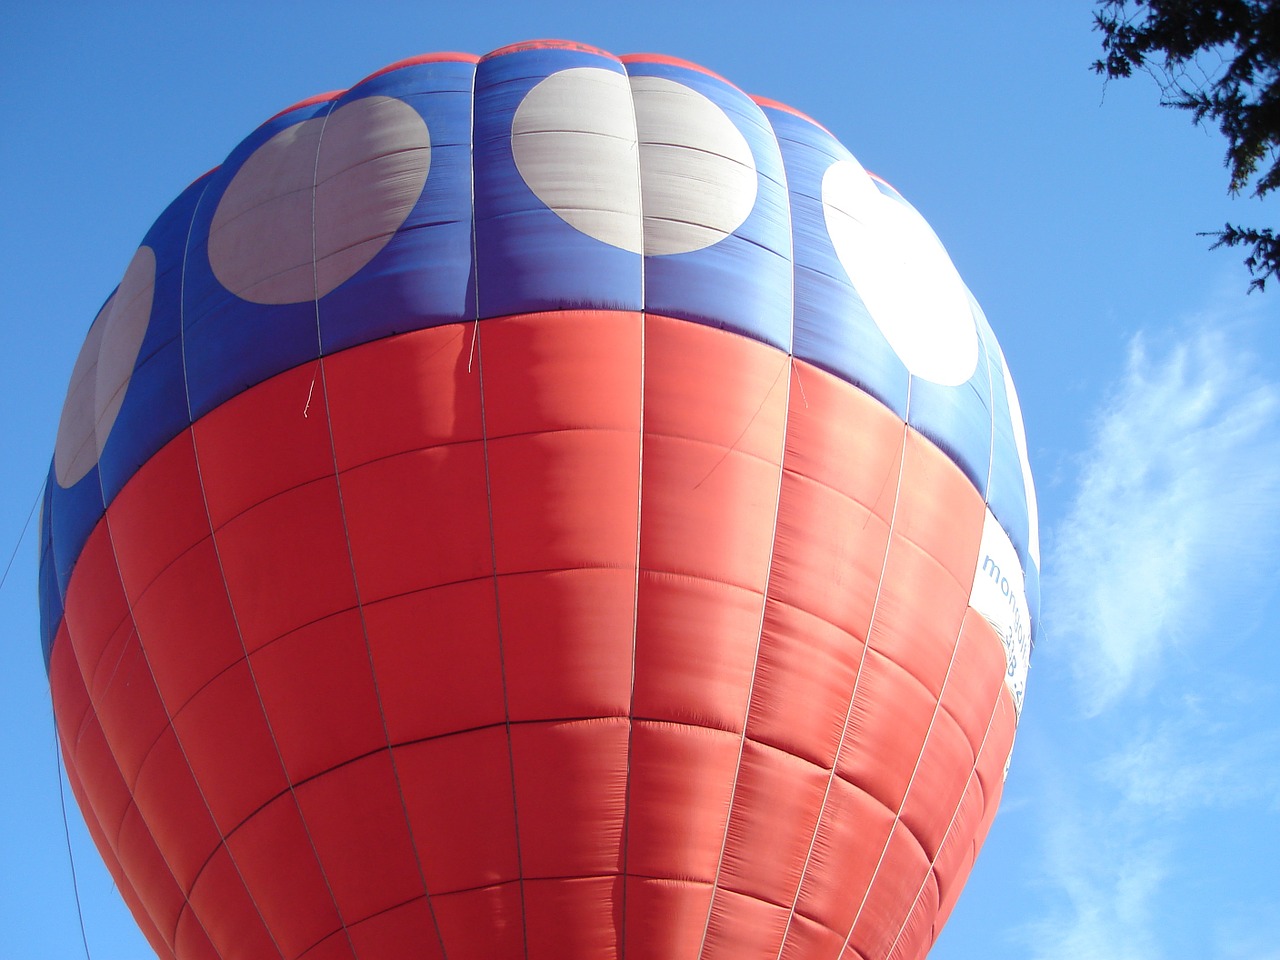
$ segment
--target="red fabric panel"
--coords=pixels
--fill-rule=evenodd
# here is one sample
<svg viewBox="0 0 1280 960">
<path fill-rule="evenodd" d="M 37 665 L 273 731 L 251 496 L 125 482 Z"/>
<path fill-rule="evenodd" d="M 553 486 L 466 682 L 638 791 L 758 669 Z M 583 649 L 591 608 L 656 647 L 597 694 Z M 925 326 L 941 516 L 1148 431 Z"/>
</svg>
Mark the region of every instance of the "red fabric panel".
<svg viewBox="0 0 1280 960">
<path fill-rule="evenodd" d="M 763 593 L 768 576 L 779 475 L 778 465 L 731 449 L 733 437 L 726 437 L 723 446 L 645 433 L 640 563 L 643 570 L 678 573 L 720 582 Z"/>
<path fill-rule="evenodd" d="M 639 577 L 634 705 L 634 716 L 705 726 L 737 732 L 742 730 L 758 643 L 762 595 L 717 581 L 642 570 Z"/>
<path fill-rule="evenodd" d="M 319 365 L 312 362 L 282 373 L 247 390 L 215 408 L 192 427 L 209 514 L 215 530 L 245 510 L 285 490 L 333 473 L 333 458 Z"/>
<path fill-rule="evenodd" d="M 123 638 L 118 654 L 113 653 L 112 669 L 107 671 L 105 662 L 100 665 L 91 694 L 91 698 L 121 775 L 128 787 L 133 787 L 143 760 L 169 724 L 169 719 L 154 684 L 149 666 L 135 632 L 130 630 Z"/>
<path fill-rule="evenodd" d="M 91 744 L 98 743 L 105 747 L 72 647 L 66 635 L 66 621 L 60 626 L 51 654 L 50 682 L 57 729 L 67 780 L 91 836 L 122 897 L 151 946 L 160 957 L 172 957 L 172 941 L 164 937 L 152 921 L 131 882 L 124 872 L 114 848 L 119 833 L 114 829 L 109 839 L 94 806 L 103 799 L 88 792 L 80 777 L 82 759 L 88 769 L 96 763 L 115 766 L 110 754 L 90 759 Z M 121 811 L 128 806 L 128 794 L 116 771 L 114 787 Z M 93 728 L 98 729 L 100 738 L 85 740 L 85 750 L 79 750 L 82 734 Z"/>
<path fill-rule="evenodd" d="M 340 927 L 341 922 L 294 797 L 291 793 L 285 793 L 258 810 L 227 839 L 229 853 L 285 957 L 295 957 Z M 349 958 L 352 952 L 344 936 L 338 937 Z"/>
<path fill-rule="evenodd" d="M 937 710 L 908 794 L 900 812 L 901 820 L 912 832 L 931 859 L 937 854 L 949 825 L 952 813 L 960 803 L 974 766 L 974 756 L 960 727 L 945 710 Z"/>
<path fill-rule="evenodd" d="M 565 960 L 569 958 L 600 958 L 620 956 L 620 945 L 623 877 L 618 876 L 529 880 L 524 885 L 527 945 L 525 955 L 531 960 Z"/>
<path fill-rule="evenodd" d="M 414 839 L 418 847 L 428 890 L 434 899 L 439 894 L 501 883 L 519 878 L 519 863 L 516 839 L 516 811 L 513 800 L 511 764 L 506 727 L 497 726 L 396 747 L 395 757 Z"/>
<path fill-rule="evenodd" d="M 838 958 L 844 942 L 844 936 L 798 913 L 792 917 L 778 960 L 811 960 L 811 958 Z"/>
<path fill-rule="evenodd" d="M 219 530 L 216 539 L 231 600 L 245 644 L 250 652 L 302 625 L 357 604 L 337 482 L 331 477 L 290 489 L 245 511 Z"/>
<path fill-rule="evenodd" d="M 636 587 L 633 569 L 590 568 L 501 576 L 497 585 L 502 617 L 502 639 L 510 717 L 514 721 L 627 715 L 630 707 Z"/>
<path fill-rule="evenodd" d="M 503 676 L 498 641 L 494 583 L 488 578 L 413 593 L 364 606 L 364 617 L 377 674 L 379 695 L 391 743 L 396 744 L 504 722 Z"/>
<path fill-rule="evenodd" d="M 696 324 L 659 317 L 646 318 L 642 533 L 640 563 L 643 570 L 684 573 L 764 592 L 772 543 L 786 410 L 788 357 L 763 344 Z"/>
<path fill-rule="evenodd" d="M 524 957 L 524 935 L 522 886 L 518 881 L 432 897 L 432 902 L 449 960 L 504 960 Z"/>
<path fill-rule="evenodd" d="M 834 625 L 807 612 L 778 602 L 771 596 L 768 601 L 747 729 L 747 736 L 828 768 L 834 764 L 849 707 L 849 699 L 862 658 L 864 644 Z"/>
<path fill-rule="evenodd" d="M 697 957 L 702 941 L 712 893 L 710 883 L 660 879 L 637 876 L 633 873 L 625 879 L 625 947 L 627 960 L 670 960 L 674 958 Z"/>
<path fill-rule="evenodd" d="M 429 328 L 368 343 L 324 359 L 324 368 L 334 449 L 341 470 L 396 454 L 438 446 L 443 443 L 479 440 L 482 436 L 479 369 L 473 356 L 471 372 L 467 370 L 475 327 L 474 323 Z"/>
<path fill-rule="evenodd" d="M 731 814 L 717 898 L 727 889 L 790 907 L 806 863 L 813 831 L 822 807 L 829 776 L 828 771 L 788 753 L 748 741 L 744 745 Z"/>
<path fill-rule="evenodd" d="M 129 620 L 129 603 L 126 597 L 106 524 L 100 522 L 92 530 L 76 563 L 68 585 L 65 601 L 64 619 L 53 647 L 55 654 L 64 639 L 63 632 L 69 632 L 75 646 L 76 658 L 85 677 L 92 678 L 109 641 Z"/>
<path fill-rule="evenodd" d="M 989 731 L 980 751 L 976 768 L 989 806 L 994 806 L 1003 784 L 1005 767 L 1012 748 L 1017 722 L 1017 718 L 1008 688 L 1002 684 Z"/>
<path fill-rule="evenodd" d="M 77 782 L 81 783 L 90 802 L 90 809 L 112 849 L 118 851 L 120 832 L 126 812 L 132 804 L 129 788 L 124 782 L 96 715 L 90 711 L 81 727 L 77 741 L 68 750 L 66 755 L 74 766 Z"/>
<path fill-rule="evenodd" d="M 490 439 L 522 434 L 590 428 L 625 432 L 632 435 L 633 453 L 637 453 L 641 414 L 641 374 L 643 363 L 640 314 L 621 311 L 560 311 L 507 317 L 481 323 L 478 348 L 483 355 L 485 430 Z"/>
<path fill-rule="evenodd" d="M 918 960 L 924 956 L 933 941 L 932 921 L 938 909 L 938 893 L 936 883 L 932 875 L 927 875 L 911 907 L 910 912 L 903 922 L 890 924 L 886 929 L 892 936 L 891 947 L 886 956 L 894 960 Z"/>
<path fill-rule="evenodd" d="M 639 444 L 636 435 L 613 431 L 573 430 L 508 437 L 489 441 L 487 452 L 492 499 L 493 534 L 497 568 L 500 573 L 603 566 L 634 569 L 637 549 L 639 498 Z"/>
<path fill-rule="evenodd" d="M 285 773 L 271 736 L 247 662 L 241 661 L 205 686 L 173 720 L 175 730 L 219 830 L 225 836 L 237 827 L 255 810 L 288 788 Z"/>
<path fill-rule="evenodd" d="M 132 604 L 163 569 L 184 552 L 209 534 L 210 528 L 201 490 L 199 473 L 190 430 L 178 435 L 153 456 L 126 484 L 106 511 L 106 519 L 126 594 Z"/>
<path fill-rule="evenodd" d="M 839 775 L 865 790 L 891 810 L 899 810 L 927 734 L 937 700 L 908 671 L 874 650 L 869 650 L 862 667 L 847 730 L 838 763 Z"/>
<path fill-rule="evenodd" d="M 188 890 L 209 857 L 222 841 L 172 728 L 167 728 L 146 757 L 133 790 L 134 799 L 156 842 L 163 852 L 181 890 Z"/>
<path fill-rule="evenodd" d="M 75 768 L 75 752 L 82 728 L 91 714 L 91 704 L 79 663 L 67 633 L 65 618 L 58 628 L 51 651 L 48 673 L 57 734 L 68 772 Z"/>
<path fill-rule="evenodd" d="M 185 900 L 137 807 L 130 805 L 127 809 L 120 828 L 117 850 L 121 867 L 145 904 L 152 922 L 167 944 L 172 943 L 171 936 L 177 925 L 179 913 L 184 907 Z"/>
<path fill-rule="evenodd" d="M 962 586 L 940 564 L 936 558 L 909 540 L 895 533 L 892 539 L 868 645 L 910 672 L 937 699 L 947 674 L 968 603 L 971 585 Z"/>
<path fill-rule="evenodd" d="M 513 725 L 510 736 L 515 778 L 515 801 L 523 875 L 527 878 L 607 875 L 621 871 L 627 773 L 628 722 L 621 717 L 558 723 L 533 723 Z"/>
<path fill-rule="evenodd" d="M 959 639 L 954 664 L 941 698 L 942 706 L 959 724 L 969 742 L 971 751 L 976 755 L 986 737 L 994 706 L 1003 688 L 1007 661 L 1003 645 L 991 624 L 980 614 L 970 608 L 966 612 Z"/>
<path fill-rule="evenodd" d="M 779 952 L 790 909 L 720 888 L 717 892 L 708 923 L 704 947 L 701 955 L 704 960 L 740 960 L 747 957 L 775 957 Z"/>
<path fill-rule="evenodd" d="M 283 956 L 271 937 L 226 847 L 222 846 L 217 849 L 198 878 L 189 896 L 190 907 L 220 957 L 270 958 Z"/>
<path fill-rule="evenodd" d="M 709 884 L 714 881 L 724 839 L 733 783 L 738 763 L 740 740 L 736 734 L 695 726 L 637 720 L 633 727 L 630 763 L 629 807 L 627 822 L 627 872 L 633 876 L 699 880 Z M 692 896 L 701 903 L 702 891 L 671 893 L 653 892 L 654 897 L 675 897 L 682 901 Z"/>
<path fill-rule="evenodd" d="M 290 782 L 298 783 L 359 756 L 387 746 L 359 611 L 348 610 L 308 624 L 254 652 L 249 661 L 264 709 Z"/>
<path fill-rule="evenodd" d="M 350 926 L 347 933 L 358 957 L 364 958 L 393 957 L 410 955 L 417 960 L 443 960 L 441 941 L 431 910 L 425 898 L 419 898 Z"/>
<path fill-rule="evenodd" d="M 935 696 L 941 691 L 968 603 L 986 508 L 970 482 L 944 454 L 913 431 L 909 434 L 893 535 L 870 639 L 871 646 L 911 671 Z"/>
<path fill-rule="evenodd" d="M 793 375 L 784 476 L 777 528 L 777 545 L 769 596 L 815 614 L 860 639 L 866 637 L 882 571 L 907 430 L 901 420 L 877 400 L 822 371 L 797 361 Z"/>
<path fill-rule="evenodd" d="M 164 569 L 136 602 L 132 612 L 159 692 L 169 713 L 177 713 L 194 694 L 217 675 L 245 655 L 222 577 L 213 538 L 206 537 Z"/>
<path fill-rule="evenodd" d="M 174 938 L 176 946 L 176 955 L 184 960 L 222 960 L 204 928 L 195 916 L 188 905 L 180 915 Z"/>
<path fill-rule="evenodd" d="M 796 903 L 796 912 L 840 933 L 842 938 L 853 922 L 864 892 L 874 876 L 883 850 L 894 825 L 894 812 L 857 787 L 837 777 L 832 782 L 814 843 L 812 855 Z"/>
<path fill-rule="evenodd" d="M 389 457 L 352 469 L 341 476 L 343 504 L 362 601 L 371 602 L 407 592 L 490 575 L 493 569 L 483 444 L 477 442 L 439 446 Z"/>
<path fill-rule="evenodd" d="M 866 637 L 880 583 L 889 536 L 889 520 L 840 491 L 788 471 L 784 473 L 777 529 L 777 542 L 770 596 L 782 602 L 802 609 L 833 624 L 860 640 Z M 896 469 L 888 484 L 896 482 Z"/>
<path fill-rule="evenodd" d="M 964 589 L 967 596 L 972 584 L 977 562 L 986 509 L 980 493 L 947 455 L 926 438 L 913 430 L 908 433 L 904 456 L 902 481 L 895 520 L 895 534 L 910 540 L 935 558 Z"/>
<path fill-rule="evenodd" d="M 941 907 L 945 906 L 955 899 L 967 878 L 971 863 L 970 856 L 984 807 L 984 800 L 980 784 L 975 773 L 971 774 L 964 793 L 941 848 L 935 859 L 933 869 L 938 888 Z M 935 931 L 941 928 L 935 924 Z"/>
<path fill-rule="evenodd" d="M 936 891 L 928 859 L 912 835 L 899 822 L 892 831 L 880 865 L 876 873 L 849 939 L 849 946 L 865 957 L 886 957 L 902 926 L 903 914 L 915 900 L 924 883 L 928 888 L 924 896 L 936 906 Z"/>
<path fill-rule="evenodd" d="M 296 788 L 296 797 L 343 919 L 353 923 L 424 894 L 424 884 L 414 853 L 404 807 L 389 752 L 384 750 L 330 771 Z"/>
</svg>

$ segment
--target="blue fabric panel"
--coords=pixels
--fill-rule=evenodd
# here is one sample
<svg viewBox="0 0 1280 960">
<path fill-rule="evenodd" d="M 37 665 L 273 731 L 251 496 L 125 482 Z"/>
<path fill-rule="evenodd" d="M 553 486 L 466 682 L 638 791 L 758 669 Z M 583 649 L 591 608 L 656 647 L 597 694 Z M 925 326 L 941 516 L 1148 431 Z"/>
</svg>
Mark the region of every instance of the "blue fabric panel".
<svg viewBox="0 0 1280 960">
<path fill-rule="evenodd" d="M 904 420 L 907 414 L 908 372 L 870 316 L 839 261 L 830 241 L 822 201 L 822 179 L 827 169 L 836 161 L 853 159 L 847 150 L 830 134 L 815 123 L 787 111 L 766 106 L 765 113 L 774 128 L 786 168 L 786 178 L 790 197 L 795 267 L 794 285 L 795 355 L 822 368 L 872 394 Z"/>
<path fill-rule="evenodd" d="M 722 109 L 747 142 L 756 165 L 758 182 L 755 206 L 744 222 L 730 235 L 708 247 L 689 253 L 645 257 L 644 306 L 647 311 L 734 331 L 790 352 L 792 348 L 793 278 L 789 201 L 783 162 L 774 133 L 760 107 L 737 88 L 712 75 L 682 65 L 631 58 L 626 65 L 629 75 L 660 77 L 680 83 L 700 93 Z"/>
<path fill-rule="evenodd" d="M 992 370 L 992 399 L 995 412 L 991 475 L 987 495 L 988 504 L 994 516 L 1009 536 L 1019 556 L 1024 570 L 1031 565 L 1029 546 L 1030 520 L 1021 461 L 1014 436 L 1003 369 L 1001 365 L 1002 356 L 987 323 L 983 321 L 978 325 Z"/>
<path fill-rule="evenodd" d="M 208 178 L 203 178 L 187 188 L 157 219 L 142 241 L 153 250 L 156 260 L 156 275 L 151 314 L 128 389 L 99 461 L 104 503 L 109 505 L 139 466 L 188 425 L 179 312 L 183 281 L 183 261 L 192 219 Z"/>
<path fill-rule="evenodd" d="M 210 225 L 218 203 L 235 174 L 256 148 L 287 127 L 329 113 L 333 102 L 322 102 L 287 112 L 262 125 L 233 150 L 224 165 L 210 175 L 208 188 L 196 211 L 186 262 L 186 277 L 182 308 L 188 395 L 192 422 L 207 413 L 225 400 L 283 370 L 317 357 L 320 349 L 314 301 L 277 305 L 254 304 L 233 295 L 218 282 L 208 259 L 208 240 Z"/>
<path fill-rule="evenodd" d="M 40 537 L 37 587 L 40 622 L 40 636 L 46 671 L 49 667 L 52 645 L 63 616 L 62 594 L 59 588 L 52 545 L 51 512 L 52 487 L 56 484 L 52 468 L 48 472 L 42 493 L 39 522 Z"/>
<path fill-rule="evenodd" d="M 319 300 L 321 334 L 325 353 L 410 330 L 475 318 L 472 246 L 471 115 L 475 64 L 452 61 L 415 64 L 378 75 L 351 89 L 338 100 L 335 109 L 355 99 L 372 96 L 393 96 L 412 106 L 425 121 L 430 136 L 430 167 L 420 199 L 396 235 L 359 273 Z"/>
<path fill-rule="evenodd" d="M 54 567 L 60 597 L 65 597 L 69 578 L 83 546 L 93 528 L 105 512 L 98 467 L 94 465 L 79 481 L 68 488 L 60 487 L 51 471 L 48 483 L 52 491 L 48 509 L 52 518 L 51 529 Z"/>
<path fill-rule="evenodd" d="M 566 223 L 533 194 L 516 167 L 511 146 L 512 122 L 520 102 L 533 87 L 552 73 L 571 68 L 592 67 L 623 73 L 617 59 L 574 49 L 525 49 L 482 59 L 476 71 L 474 153 L 476 264 L 479 317 L 558 309 L 604 309 L 639 310 L 642 306 L 642 256 L 595 240 Z"/>
<path fill-rule="evenodd" d="M 966 382 L 955 386 L 941 385 L 913 375 L 911 382 L 911 392 L 907 421 L 942 449 L 972 481 L 980 494 L 986 495 L 991 460 L 992 424 L 990 371 L 985 352 L 980 342 L 975 372 Z M 974 318 L 982 312 L 970 298 Z"/>
</svg>

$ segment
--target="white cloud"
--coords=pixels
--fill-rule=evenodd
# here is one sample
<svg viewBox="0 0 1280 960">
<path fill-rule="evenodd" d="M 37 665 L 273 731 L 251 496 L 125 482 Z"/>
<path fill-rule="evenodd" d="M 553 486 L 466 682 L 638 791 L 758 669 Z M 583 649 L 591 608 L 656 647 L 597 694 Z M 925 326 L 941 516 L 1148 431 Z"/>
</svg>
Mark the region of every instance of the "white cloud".
<svg viewBox="0 0 1280 960">
<path fill-rule="evenodd" d="M 1134 832 L 1126 817 L 1112 809 L 1081 810 L 1064 794 L 1057 795 L 1045 835 L 1045 875 L 1054 891 L 1047 914 L 1022 928 L 1022 938 L 1031 960 L 1151 960 L 1161 954 L 1153 930 L 1161 885 L 1167 875 L 1170 856 L 1168 845 Z"/>
<path fill-rule="evenodd" d="M 1125 373 L 1096 420 L 1092 446 L 1082 458 L 1078 489 L 1064 520 L 1055 528 L 1046 589 L 1046 626 L 1054 644 L 1070 652 L 1085 711 L 1094 715 L 1148 686 L 1168 648 L 1213 622 L 1215 605 L 1239 594 L 1244 579 L 1258 577 L 1258 562 L 1269 553 L 1280 500 L 1280 388 L 1259 376 L 1248 353 L 1235 344 L 1222 323 L 1200 322 L 1198 331 L 1161 352 L 1139 335 L 1131 341 Z"/>
</svg>

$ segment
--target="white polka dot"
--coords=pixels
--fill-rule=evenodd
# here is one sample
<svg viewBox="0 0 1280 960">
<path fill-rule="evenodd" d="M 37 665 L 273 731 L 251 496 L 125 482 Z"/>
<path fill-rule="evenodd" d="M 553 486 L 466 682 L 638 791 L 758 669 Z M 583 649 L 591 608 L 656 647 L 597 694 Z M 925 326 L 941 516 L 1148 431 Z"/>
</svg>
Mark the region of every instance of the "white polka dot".
<svg viewBox="0 0 1280 960">
<path fill-rule="evenodd" d="M 519 173 L 536 196 L 574 229 L 610 245 L 637 253 L 642 251 L 643 237 L 640 201 L 639 153 L 630 90 L 623 74 L 598 68 L 575 68 L 554 73 L 533 87 L 518 106 L 512 124 L 512 152 Z"/>
<path fill-rule="evenodd" d="M 703 95 L 682 84 L 662 78 L 631 77 L 599 68 L 575 68 L 554 73 L 534 86 L 520 104 L 513 119 L 512 148 L 517 169 L 533 193 L 564 221 L 583 233 L 612 246 L 647 255 L 667 255 L 694 251 L 714 244 L 732 232 L 746 219 L 754 205 L 757 187 L 755 164 L 746 140 L 720 108 Z"/>
<path fill-rule="evenodd" d="M 423 190 L 430 163 L 430 139 L 426 125 L 414 109 L 396 98 L 370 97 L 344 104 L 327 117 L 308 120 L 283 130 L 258 148 L 238 170 L 216 208 L 210 231 L 208 257 L 218 281 L 242 299 L 264 304 L 296 303 L 324 296 L 360 271 L 385 246 L 410 213 Z"/>
<path fill-rule="evenodd" d="M 822 181 L 822 198 L 827 230 L 839 259 L 872 318 L 912 375 L 943 385 L 959 385 L 970 378 L 978 365 L 979 344 L 968 292 L 936 236 L 921 217 L 907 205 L 882 193 L 856 161 L 840 160 L 828 167 Z"/>
<path fill-rule="evenodd" d="M 102 308 L 91 326 L 74 367 L 62 413 L 55 445 L 54 469 L 56 481 L 64 488 L 72 486 L 86 475 L 98 461 L 122 405 L 150 318 L 155 282 L 155 257 L 152 249 L 144 245 L 135 254 L 117 290 Z"/>
<path fill-rule="evenodd" d="M 649 255 L 677 254 L 698 250 L 720 241 L 740 226 L 754 207 L 758 185 L 755 163 L 747 141 L 721 108 L 701 94 L 677 82 L 657 77 L 633 77 L 630 81 L 639 136 L 644 224 L 645 252 Z"/>
<path fill-rule="evenodd" d="M 1015 387 L 1002 351 L 1001 362 L 1014 438 L 1023 476 L 1027 505 L 1029 525 L 1029 554 L 1038 569 L 1040 565 L 1040 550 L 1038 526 L 1038 507 L 1029 460 L 1023 416 Z"/>
</svg>

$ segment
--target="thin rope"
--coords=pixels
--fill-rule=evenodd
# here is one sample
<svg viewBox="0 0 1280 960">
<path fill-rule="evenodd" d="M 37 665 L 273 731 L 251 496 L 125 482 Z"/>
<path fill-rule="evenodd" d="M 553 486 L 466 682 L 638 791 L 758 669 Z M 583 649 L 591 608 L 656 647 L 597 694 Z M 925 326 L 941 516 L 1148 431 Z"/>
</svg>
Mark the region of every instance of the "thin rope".
<svg viewBox="0 0 1280 960">
<path fill-rule="evenodd" d="M 57 730 L 56 715 L 54 721 L 54 754 L 61 813 L 68 859 L 79 927 L 85 958 L 91 960 L 90 952 L 86 934 L 82 904 L 79 892 L 65 801 L 60 743 Z"/>
<path fill-rule="evenodd" d="M 42 482 L 26 518 L 3 573 L 0 577 L 0 589 L 3 588 L 18 552 L 24 539 L 28 528 L 43 495 L 44 489 L 44 482 Z"/>
</svg>

